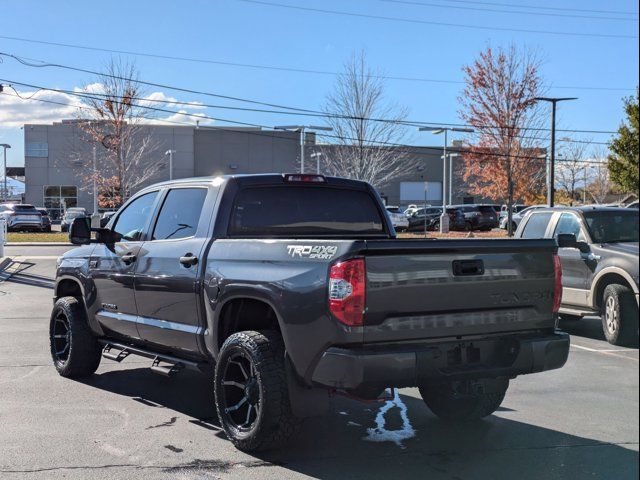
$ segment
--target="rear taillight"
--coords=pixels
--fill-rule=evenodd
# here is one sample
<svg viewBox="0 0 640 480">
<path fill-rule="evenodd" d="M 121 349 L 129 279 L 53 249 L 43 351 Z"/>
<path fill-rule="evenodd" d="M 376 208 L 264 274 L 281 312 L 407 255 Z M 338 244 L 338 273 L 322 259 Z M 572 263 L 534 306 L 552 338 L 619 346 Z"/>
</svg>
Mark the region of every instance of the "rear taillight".
<svg viewBox="0 0 640 480">
<path fill-rule="evenodd" d="M 560 259 L 558 255 L 554 253 L 553 257 L 554 267 L 554 285 L 553 308 L 553 313 L 558 313 L 560 308 L 562 297 L 563 292 L 562 281 L 562 267 Z"/>
<path fill-rule="evenodd" d="M 365 304 L 365 290 L 366 274 L 365 259 L 353 259 L 337 263 L 332 266 L 330 270 L 329 281 L 329 308 L 332 315 L 342 323 L 349 326 L 362 326 Z"/>
</svg>

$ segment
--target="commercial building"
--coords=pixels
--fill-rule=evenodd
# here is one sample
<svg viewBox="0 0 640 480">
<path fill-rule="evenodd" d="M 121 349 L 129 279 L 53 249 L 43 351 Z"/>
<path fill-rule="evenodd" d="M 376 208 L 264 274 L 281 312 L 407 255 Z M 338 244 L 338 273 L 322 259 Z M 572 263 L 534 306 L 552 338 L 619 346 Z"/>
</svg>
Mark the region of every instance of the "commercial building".
<svg viewBox="0 0 640 480">
<path fill-rule="evenodd" d="M 144 126 L 146 133 L 153 137 L 154 148 L 149 150 L 143 164 L 158 164 L 155 173 L 137 186 L 138 190 L 149 184 L 170 179 L 168 151 L 172 151 L 172 178 L 247 173 L 296 172 L 300 167 L 300 134 L 296 132 L 247 128 L 169 126 L 152 124 Z M 28 124 L 24 126 L 25 144 L 25 179 L 26 183 L 25 202 L 48 208 L 53 218 L 58 217 L 65 208 L 76 206 L 92 211 L 94 195 L 87 173 L 92 170 L 93 148 L 83 138 L 77 119 L 45 125 Z M 403 175 L 382 188 L 380 192 L 389 204 L 402 205 L 413 203 L 426 203 L 437 205 L 442 204 L 442 148 L 435 147 L 414 147 L 407 154 L 413 165 Z M 305 152 L 307 171 L 315 171 L 315 161 L 311 156 L 316 150 L 326 155 L 331 155 L 331 147 L 316 145 L 314 134 L 307 134 Z M 459 178 L 455 177 L 452 203 L 479 201 L 464 194 Z M 101 151 L 98 147 L 96 162 L 102 162 Z"/>
</svg>

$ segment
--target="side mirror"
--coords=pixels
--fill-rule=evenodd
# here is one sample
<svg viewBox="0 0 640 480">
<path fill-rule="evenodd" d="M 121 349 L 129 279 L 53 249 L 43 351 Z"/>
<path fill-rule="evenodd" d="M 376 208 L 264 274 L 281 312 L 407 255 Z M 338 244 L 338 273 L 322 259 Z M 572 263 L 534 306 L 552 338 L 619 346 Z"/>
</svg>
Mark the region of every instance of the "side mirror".
<svg viewBox="0 0 640 480">
<path fill-rule="evenodd" d="M 557 243 L 560 248 L 574 248 L 578 249 L 582 253 L 588 253 L 590 250 L 588 243 L 580 241 L 580 243 L 574 234 L 559 234 L 557 237 Z"/>
<path fill-rule="evenodd" d="M 91 243 L 91 229 L 89 223 L 90 219 L 86 217 L 79 217 L 74 219 L 70 227 L 69 232 L 69 238 L 71 243 L 75 245 L 85 245 Z"/>
</svg>

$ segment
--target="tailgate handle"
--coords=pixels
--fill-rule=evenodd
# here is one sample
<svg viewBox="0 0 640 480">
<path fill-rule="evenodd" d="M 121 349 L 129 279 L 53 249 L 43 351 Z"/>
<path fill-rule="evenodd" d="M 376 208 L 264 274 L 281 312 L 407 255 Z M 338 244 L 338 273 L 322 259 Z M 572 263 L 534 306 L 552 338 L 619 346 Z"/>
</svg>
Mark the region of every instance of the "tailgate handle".
<svg viewBox="0 0 640 480">
<path fill-rule="evenodd" d="M 484 264 L 482 260 L 457 260 L 453 262 L 453 272 L 454 276 L 464 276 L 483 275 L 485 271 Z"/>
</svg>

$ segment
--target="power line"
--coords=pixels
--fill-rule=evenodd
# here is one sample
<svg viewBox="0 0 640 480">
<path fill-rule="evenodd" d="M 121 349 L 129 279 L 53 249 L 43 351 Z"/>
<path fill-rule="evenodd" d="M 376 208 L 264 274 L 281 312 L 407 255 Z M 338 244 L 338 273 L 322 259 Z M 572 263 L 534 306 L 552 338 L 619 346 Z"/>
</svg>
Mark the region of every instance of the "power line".
<svg viewBox="0 0 640 480">
<path fill-rule="evenodd" d="M 254 104 L 270 106 L 292 110 L 299 112 L 313 114 L 313 116 L 363 120 L 382 122 L 400 123 L 396 120 L 383 119 L 366 117 L 351 117 L 333 113 L 295 107 L 291 107 L 270 103 L 264 102 L 200 91 L 174 86 L 135 79 L 135 83 L 189 93 L 228 99 Z M 0 52 L 0 56 L 6 56 L 12 58 L 25 65 L 38 68 L 49 67 L 59 68 L 122 80 L 126 80 L 124 77 L 116 75 L 94 71 L 82 68 L 53 63 L 42 63 L 36 64 L 25 61 L 24 59 L 15 55 L 4 52 Z M 431 122 L 407 120 L 403 124 L 414 126 L 432 125 L 453 126 L 469 127 L 490 129 L 493 128 L 507 128 L 496 126 L 486 125 L 482 126 L 457 123 Z M 561 129 L 557 129 L 558 132 L 569 133 L 610 134 L 615 134 L 615 131 L 597 130 Z M 524 127 L 522 131 L 550 131 L 550 128 L 542 128 Z M 41 60 L 35 60 L 41 62 Z"/>
<path fill-rule="evenodd" d="M 200 58 L 183 57 L 171 55 L 163 55 L 145 52 L 138 52 L 130 50 L 120 50 L 82 45 L 46 41 L 0 35 L 1 39 L 44 45 L 92 51 L 161 59 L 166 60 L 199 63 L 256 69 L 330 76 L 337 76 L 341 74 L 335 71 L 288 67 L 270 65 L 230 62 Z M 371 74 L 364 77 L 398 81 L 460 85 L 464 85 L 464 80 L 453 80 L 407 76 Z M 548 85 L 548 87 L 560 90 L 575 90 L 621 92 L 635 92 L 635 88 L 562 85 Z"/>
<path fill-rule="evenodd" d="M 511 14 L 543 16 L 548 17 L 555 17 L 604 20 L 617 21 L 626 21 L 637 22 L 639 19 L 620 17 L 610 17 L 590 15 L 583 15 L 572 13 L 542 12 L 536 12 L 517 10 L 510 10 L 487 8 L 437 4 L 412 0 L 378 0 L 387 3 L 426 7 L 442 8 L 484 12 L 490 12 Z"/>
<path fill-rule="evenodd" d="M 271 2 L 260 0 L 237 0 L 235 1 L 253 4 L 309 12 L 334 15 L 398 22 L 402 23 L 419 24 L 480 30 L 499 31 L 542 34 L 564 36 L 595 38 L 637 39 L 639 36 L 620 34 L 608 34 L 558 31 L 525 29 L 519 29 L 507 27 L 495 27 L 476 25 L 450 23 L 400 17 L 394 17 L 360 13 L 332 10 Z"/>
<path fill-rule="evenodd" d="M 218 105 L 208 104 L 200 102 L 186 102 L 177 100 L 155 99 L 152 100 L 144 97 L 128 97 L 132 100 L 136 100 L 141 102 L 158 103 L 173 105 L 190 107 L 228 109 L 226 110 L 249 112 L 299 116 L 306 116 L 316 118 L 337 118 L 355 120 L 360 120 L 360 117 L 347 116 L 328 114 L 312 114 L 279 110 L 272 110 L 242 107 Z M 569 138 L 565 138 L 560 140 L 565 143 L 571 143 L 601 145 L 609 145 L 609 142 L 600 142 L 589 140 L 582 140 Z M 422 124 L 402 121 L 395 121 L 371 118 L 364 118 L 364 120 L 394 123 L 408 127 L 417 127 Z M 522 135 L 517 138 L 532 140 L 549 140 L 545 137 L 539 137 Z M 58 92 L 71 95 L 76 94 L 86 94 L 83 92 L 59 89 Z M 87 94 L 107 98 L 112 97 L 108 94 L 93 92 L 87 92 Z M 470 134 L 482 134 L 478 130 Z"/>
<path fill-rule="evenodd" d="M 537 5 L 504 3 L 480 1 L 464 0 L 439 0 L 441 1 L 451 3 L 479 5 L 484 5 L 505 7 L 524 8 L 555 11 L 581 12 L 594 13 L 615 14 L 634 15 L 638 16 L 638 12 L 614 10 L 602 10 L 578 8 L 556 7 L 550 7 Z"/>
<path fill-rule="evenodd" d="M 433 150 L 439 152 L 443 149 L 436 147 L 414 146 L 394 142 L 382 141 L 372 141 L 366 148 L 387 147 L 392 147 L 399 151 L 409 151 L 417 155 L 416 149 Z M 196 116 L 201 119 L 207 119 L 257 128 L 271 129 L 271 127 L 263 125 L 218 118 L 205 115 Z M 127 105 L 152 111 L 182 115 L 193 117 L 195 115 L 186 113 L 133 103 L 127 99 Z M 288 136 L 275 135 L 271 132 L 253 132 L 245 130 L 236 130 L 237 132 L 254 135 L 265 136 L 272 138 L 279 138 L 291 141 L 298 141 L 294 137 Z M 492 158 L 497 157 L 505 157 L 516 158 L 520 160 L 529 160 L 542 161 L 541 157 L 535 156 L 511 155 L 504 154 L 497 152 L 491 152 L 488 157 Z M 65 92 L 55 89 L 28 84 L 20 82 L 15 82 L 5 79 L 0 79 L 2 81 L 13 83 L 24 86 L 61 93 Z M 328 134 L 319 134 L 319 136 L 336 139 L 343 141 L 357 141 L 360 140 L 352 137 L 340 136 Z M 74 92 L 67 94 L 87 99 L 104 100 L 99 97 L 92 96 L 92 94 L 86 94 Z M 458 148 L 454 151 L 464 154 L 464 153 L 478 155 L 477 151 Z M 561 161 L 577 161 L 577 159 L 564 159 Z M 123 102 L 112 100 L 113 103 L 122 104 Z M 233 131 L 233 129 L 224 127 L 225 129 Z"/>
</svg>

